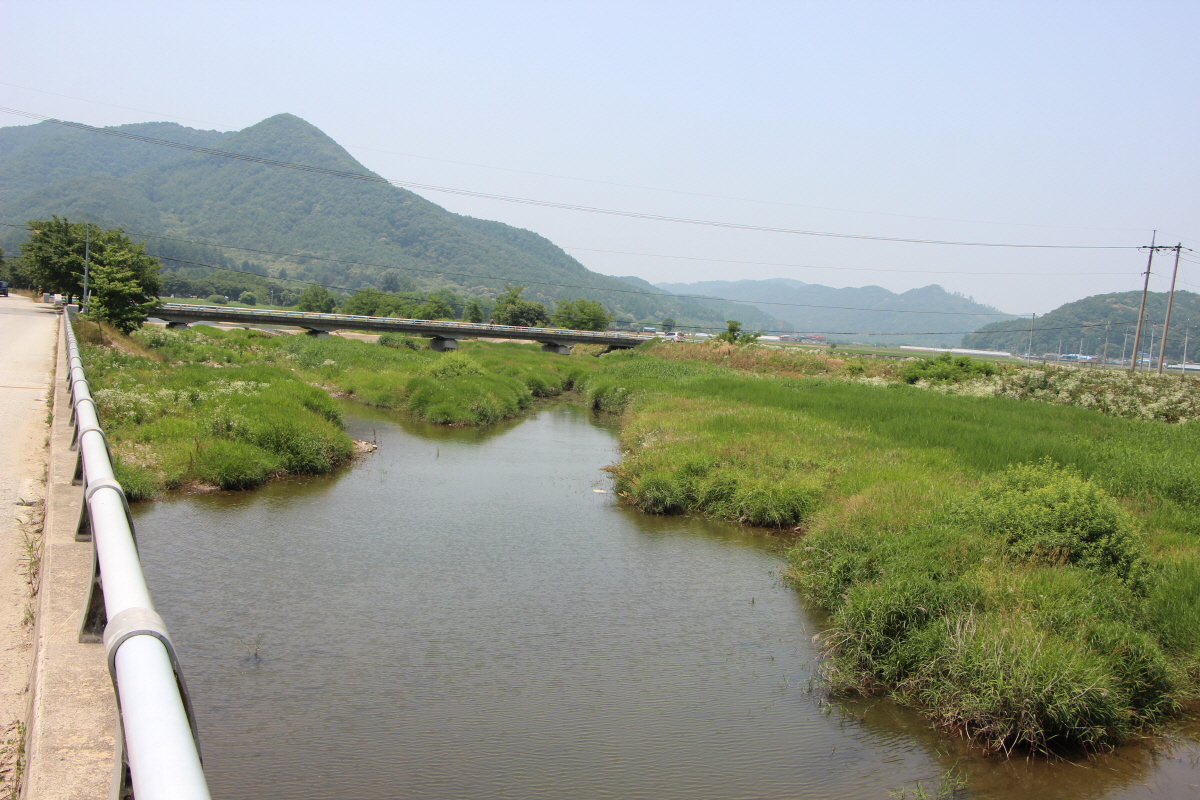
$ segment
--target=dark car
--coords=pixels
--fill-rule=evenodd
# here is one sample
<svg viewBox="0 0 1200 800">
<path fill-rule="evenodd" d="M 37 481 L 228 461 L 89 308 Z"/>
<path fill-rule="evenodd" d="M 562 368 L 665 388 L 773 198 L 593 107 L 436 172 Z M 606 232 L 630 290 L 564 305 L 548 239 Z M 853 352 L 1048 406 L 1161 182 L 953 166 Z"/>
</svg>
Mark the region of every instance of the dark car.
<svg viewBox="0 0 1200 800">
<path fill-rule="evenodd" d="M 0 296 L 9 296 L 8 288 L 8 284 L 4 281 L 0 281 Z"/>
</svg>

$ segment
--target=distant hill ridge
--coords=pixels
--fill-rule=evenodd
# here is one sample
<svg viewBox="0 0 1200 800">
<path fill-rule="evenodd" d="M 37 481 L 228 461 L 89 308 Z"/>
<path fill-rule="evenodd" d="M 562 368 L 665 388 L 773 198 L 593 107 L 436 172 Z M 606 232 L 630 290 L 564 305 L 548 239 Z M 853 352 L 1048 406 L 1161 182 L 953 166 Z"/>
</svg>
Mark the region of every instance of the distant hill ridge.
<svg viewBox="0 0 1200 800">
<path fill-rule="evenodd" d="M 204 154 L 41 122 L 36 125 L 0 128 L 0 168 L 6 177 L 0 190 L 0 220 L 15 224 L 56 215 L 124 228 L 131 233 L 159 234 L 294 255 L 284 257 L 148 238 L 148 251 L 163 258 L 168 268 L 189 276 L 211 272 L 180 263 L 187 261 L 348 288 L 378 285 L 387 269 L 400 270 L 421 290 L 448 287 L 468 296 L 493 297 L 508 283 L 527 284 L 526 298 L 549 302 L 578 297 L 600 300 L 622 320 L 655 322 L 670 316 L 683 325 L 722 327 L 735 308 L 749 327 L 776 328 L 787 324 L 767 312 L 637 292 L 625 281 L 590 271 L 556 245 L 536 233 L 495 222 L 453 214 L 410 191 L 382 183 L 364 182 Z M 279 114 L 238 132 L 201 131 L 166 122 L 118 126 L 118 131 L 330 169 L 373 175 L 330 137 L 295 115 Z M 16 254 L 25 232 L 5 227 L 0 242 L 8 254 Z"/>
<path fill-rule="evenodd" d="M 998 349 L 1021 354 L 1029 351 L 1032 328 L 1032 352 L 1036 355 L 1059 353 L 1102 355 L 1106 338 L 1109 345 L 1108 358 L 1132 357 L 1132 346 L 1141 300 L 1141 291 L 1094 295 L 1065 304 L 1034 320 L 1028 318 L 992 323 L 965 337 L 964 345 L 971 348 Z M 1187 334 L 1190 322 L 1195 321 L 1200 329 L 1200 294 L 1181 290 L 1176 292 L 1167 344 L 1167 359 L 1178 360 L 1183 354 L 1185 335 L 1188 339 L 1189 361 L 1200 361 L 1200 348 L 1195 338 Z M 1147 297 L 1142 343 L 1138 348 L 1148 353 L 1155 334 L 1153 356 L 1157 359 L 1162 326 L 1165 319 L 1167 294 L 1151 292 Z"/>
<path fill-rule="evenodd" d="M 762 280 L 710 281 L 691 283 L 657 283 L 659 288 L 678 294 L 696 294 L 761 304 L 757 308 L 784 319 L 798 332 L 825 334 L 833 341 L 954 347 L 961 345 L 964 334 L 996 320 L 999 310 L 933 285 L 913 289 L 899 294 L 878 286 L 836 288 L 784 278 Z"/>
</svg>

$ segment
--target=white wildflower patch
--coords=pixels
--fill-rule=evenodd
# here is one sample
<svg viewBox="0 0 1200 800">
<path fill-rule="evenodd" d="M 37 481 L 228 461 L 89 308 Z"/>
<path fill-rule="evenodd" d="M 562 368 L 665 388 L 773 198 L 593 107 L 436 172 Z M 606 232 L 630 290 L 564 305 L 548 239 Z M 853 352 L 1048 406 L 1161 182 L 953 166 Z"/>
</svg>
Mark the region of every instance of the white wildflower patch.
<svg viewBox="0 0 1200 800">
<path fill-rule="evenodd" d="M 176 409 L 198 405 L 206 401 L 226 396 L 239 395 L 247 396 L 256 394 L 268 384 L 255 381 L 232 381 L 218 380 L 201 387 L 147 390 L 133 386 L 95 390 L 94 395 L 100 415 L 105 424 L 112 425 L 126 423 L 140 424 L 163 416 Z"/>
<path fill-rule="evenodd" d="M 1119 417 L 1181 423 L 1200 417 L 1200 382 L 1195 379 L 1111 370 L 1077 369 L 1051 366 L 1036 368 L 1020 368 L 1004 374 L 946 385 L 931 385 L 924 387 L 947 394 L 974 396 L 1000 396 L 1088 408 Z"/>
</svg>

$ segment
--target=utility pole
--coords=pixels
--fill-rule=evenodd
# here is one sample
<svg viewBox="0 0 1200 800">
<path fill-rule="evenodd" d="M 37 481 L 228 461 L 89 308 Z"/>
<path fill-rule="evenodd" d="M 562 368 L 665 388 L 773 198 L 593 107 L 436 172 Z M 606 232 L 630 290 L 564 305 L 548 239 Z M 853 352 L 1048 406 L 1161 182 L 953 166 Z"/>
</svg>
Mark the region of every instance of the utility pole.
<svg viewBox="0 0 1200 800">
<path fill-rule="evenodd" d="M 86 313 L 88 304 L 88 287 L 89 265 L 90 237 L 90 223 L 85 223 L 86 227 L 85 240 L 85 258 L 83 288 L 83 293 L 81 299 L 82 312 Z"/>
<path fill-rule="evenodd" d="M 1032 347 L 1036 315 L 1035 313 L 1031 315 L 1031 325 L 1029 339 L 1029 343 L 1027 351 L 1027 365 L 1031 363 L 1032 355 Z"/>
<path fill-rule="evenodd" d="M 1147 373 L 1154 367 L 1153 354 L 1155 331 L 1156 326 L 1152 324 L 1150 326 L 1150 344 L 1147 351 L 1148 355 L 1147 360 Z"/>
<path fill-rule="evenodd" d="M 1145 277 L 1142 297 L 1136 329 L 1134 337 L 1133 358 L 1131 364 L 1131 372 L 1135 372 L 1138 365 L 1142 325 L 1144 316 L 1153 256 L 1155 251 L 1156 235 L 1156 229 L 1152 235 L 1152 243 L 1149 249 L 1149 254 Z"/>
<path fill-rule="evenodd" d="M 1111 324 L 1106 322 L 1105 332 L 1106 330 L 1105 340 L 1102 358 L 1102 367 L 1107 369 L 1108 363 L 1108 352 L 1109 336 Z"/>
<path fill-rule="evenodd" d="M 1188 336 L 1190 332 L 1190 319 L 1189 319 L 1185 328 L 1185 338 L 1183 352 L 1183 357 L 1181 361 L 1181 379 L 1185 376 L 1187 360 Z"/>
<path fill-rule="evenodd" d="M 1158 370 L 1157 374 L 1162 376 L 1165 362 L 1165 354 L 1172 308 L 1182 244 L 1178 243 L 1174 249 L 1176 250 L 1172 279 L 1169 293 L 1165 318 L 1164 323 L 1164 329 L 1160 349 Z"/>
<path fill-rule="evenodd" d="M 1124 361 L 1128 345 L 1129 332 L 1123 332 L 1123 344 L 1121 360 L 1123 364 Z"/>
</svg>

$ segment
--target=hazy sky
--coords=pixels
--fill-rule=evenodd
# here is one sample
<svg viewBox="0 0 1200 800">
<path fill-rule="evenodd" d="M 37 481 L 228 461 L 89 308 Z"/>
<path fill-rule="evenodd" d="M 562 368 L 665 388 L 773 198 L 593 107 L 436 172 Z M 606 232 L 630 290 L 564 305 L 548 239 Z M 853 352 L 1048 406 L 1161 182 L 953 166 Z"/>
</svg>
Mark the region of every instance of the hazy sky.
<svg viewBox="0 0 1200 800">
<path fill-rule="evenodd" d="M 1200 246 L 1198 50 L 1188 33 L 1200 27 L 1200 4 L 1193 2 L 739 2 L 203 2 L 75 2 L 4 0 L 0 5 L 0 105 L 95 125 L 168 119 L 201 128 L 238 129 L 280 112 L 295 113 L 328 133 L 371 169 L 393 179 L 593 207 L 769 227 L 892 237 L 1000 243 L 1139 246 L 1158 228 L 1160 244 Z M 1146 255 L 1136 250 L 1015 249 L 872 242 L 649 221 L 422 192 L 448 209 L 541 232 L 595 271 L 667 281 L 785 277 L 836 286 L 880 285 L 898 291 L 935 283 L 1015 313 L 1041 312 L 1093 293 L 1138 289 Z M 1200 290 L 1199 252 L 1181 268 L 1181 288 Z M 1171 260 L 1157 259 L 1152 288 L 1166 288 Z M 23 118 L 0 113 L 0 125 L 28 124 Z"/>
</svg>

